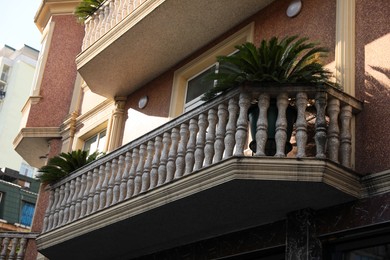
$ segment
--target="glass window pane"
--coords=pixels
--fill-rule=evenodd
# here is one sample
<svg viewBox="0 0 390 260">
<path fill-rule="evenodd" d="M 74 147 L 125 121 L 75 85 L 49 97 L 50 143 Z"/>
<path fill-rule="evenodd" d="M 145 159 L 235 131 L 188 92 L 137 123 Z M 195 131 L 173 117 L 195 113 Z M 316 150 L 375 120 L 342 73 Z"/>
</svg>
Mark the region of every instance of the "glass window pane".
<svg viewBox="0 0 390 260">
<path fill-rule="evenodd" d="M 94 153 L 92 152 L 96 151 L 97 147 L 97 135 L 94 136 L 86 140 L 84 145 L 84 149 L 85 151 L 89 151 L 89 153 Z"/>
<path fill-rule="evenodd" d="M 106 143 L 106 131 L 104 131 L 99 134 L 99 139 L 98 143 L 97 150 L 101 152 L 103 151 Z"/>
<path fill-rule="evenodd" d="M 187 89 L 186 102 L 187 103 L 202 95 L 204 93 L 209 89 L 213 87 L 214 87 L 214 81 L 209 79 L 209 75 L 215 73 L 216 68 L 216 64 L 208 69 L 199 74 L 188 81 L 187 85 Z"/>
</svg>

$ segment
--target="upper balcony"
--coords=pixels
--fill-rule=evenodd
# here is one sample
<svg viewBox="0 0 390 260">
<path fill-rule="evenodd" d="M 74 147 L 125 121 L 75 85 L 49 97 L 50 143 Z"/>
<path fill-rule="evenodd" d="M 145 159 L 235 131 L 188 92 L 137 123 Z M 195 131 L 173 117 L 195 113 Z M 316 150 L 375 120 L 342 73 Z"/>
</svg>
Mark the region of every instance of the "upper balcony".
<svg viewBox="0 0 390 260">
<path fill-rule="evenodd" d="M 37 240 L 38 250 L 51 259 L 126 259 L 203 239 L 218 234 L 224 234 L 285 218 L 287 213 L 304 208 L 318 209 L 346 202 L 362 196 L 361 179 L 352 169 L 352 137 L 351 122 L 353 115 L 362 109 L 362 104 L 352 97 L 331 87 L 251 87 L 247 86 L 224 94 L 150 132 L 71 174 L 50 187 L 50 200 L 44 220 L 44 230 Z M 275 129 L 275 151 L 267 157 L 267 130 L 272 128 L 266 110 L 273 105 L 277 110 Z M 250 137 L 248 111 L 257 107 L 260 111 L 256 119 L 256 153 L 248 149 Z M 293 150 L 286 156 L 289 105 L 297 112 L 291 141 Z"/>
<path fill-rule="evenodd" d="M 152 79 L 170 68 L 195 51 L 209 43 L 263 8 L 274 0 L 239 0 L 239 8 L 236 0 L 213 1 L 205 0 L 116 0 L 107 0 L 85 23 L 85 34 L 82 51 L 76 60 L 78 70 L 93 92 L 111 99 L 116 96 L 126 96 Z"/>
</svg>

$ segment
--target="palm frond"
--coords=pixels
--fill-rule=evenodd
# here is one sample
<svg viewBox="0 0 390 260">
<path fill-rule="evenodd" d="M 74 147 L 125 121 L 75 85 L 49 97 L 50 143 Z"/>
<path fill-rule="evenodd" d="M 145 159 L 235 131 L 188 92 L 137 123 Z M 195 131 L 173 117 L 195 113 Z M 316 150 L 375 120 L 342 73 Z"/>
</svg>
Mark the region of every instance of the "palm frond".
<svg viewBox="0 0 390 260">
<path fill-rule="evenodd" d="M 330 83 L 331 73 L 325 69 L 319 59 L 325 57 L 328 52 L 326 48 L 318 46 L 318 43 L 310 42 L 307 37 L 300 38 L 297 36 L 287 36 L 279 41 L 277 37 L 273 37 L 268 40 L 262 40 L 257 48 L 253 43 L 247 42 L 235 47 L 238 52 L 229 56 L 221 56 L 217 57 L 220 69 L 218 73 L 211 75 L 210 79 L 217 80 L 216 86 L 205 93 L 202 99 L 207 100 L 213 98 L 219 93 L 248 82 L 267 83 L 275 83 L 292 84 L 296 83 L 305 84 L 315 84 Z"/>
<path fill-rule="evenodd" d="M 69 153 L 62 153 L 57 156 L 50 158 L 47 164 L 38 170 L 37 178 L 43 183 L 52 183 L 68 175 L 74 171 L 97 159 L 100 156 L 104 153 L 97 152 L 91 153 L 93 154 L 88 155 L 88 151 L 77 150 Z"/>
</svg>

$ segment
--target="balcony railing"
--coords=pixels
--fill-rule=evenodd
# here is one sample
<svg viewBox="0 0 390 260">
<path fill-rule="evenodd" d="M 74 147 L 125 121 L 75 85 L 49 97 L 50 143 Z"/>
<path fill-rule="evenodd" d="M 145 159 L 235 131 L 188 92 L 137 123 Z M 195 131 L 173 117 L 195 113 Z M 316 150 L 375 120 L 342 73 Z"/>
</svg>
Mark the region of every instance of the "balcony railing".
<svg viewBox="0 0 390 260">
<path fill-rule="evenodd" d="M 85 22 L 85 35 L 83 43 L 82 50 L 86 49 L 117 24 L 125 17 L 128 15 L 134 14 L 138 8 L 146 2 L 151 0 L 106 0 L 95 13 L 88 18 Z"/>
<path fill-rule="evenodd" d="M 24 257 L 28 241 L 28 240 L 32 239 L 33 241 L 37 237 L 36 233 L 11 232 L 6 232 L 2 233 L 0 231 L 0 260 L 13 259 L 20 260 L 24 259 Z"/>
<path fill-rule="evenodd" d="M 352 97 L 331 87 L 246 87 L 231 91 L 186 113 L 149 133 L 75 172 L 66 178 L 51 186 L 49 203 L 44 220 L 44 233 L 81 219 L 124 201 L 133 199 L 139 195 L 166 185 L 174 185 L 173 181 L 198 172 L 203 168 L 210 167 L 230 158 L 247 156 L 265 158 L 265 148 L 267 137 L 267 109 L 271 99 L 275 99 L 278 111 L 275 137 L 276 157 L 286 157 L 285 153 L 287 125 L 286 110 L 289 104 L 295 106 L 296 111 L 295 132 L 296 148 L 292 154 L 298 158 L 313 157 L 330 160 L 347 168 L 351 167 L 351 155 L 352 145 L 351 120 L 354 114 L 362 109 L 362 104 Z M 248 109 L 256 104 L 260 109 L 255 137 L 256 141 L 256 154 L 247 150 L 249 134 Z M 316 148 L 313 153 L 306 153 L 310 145 Z"/>
</svg>

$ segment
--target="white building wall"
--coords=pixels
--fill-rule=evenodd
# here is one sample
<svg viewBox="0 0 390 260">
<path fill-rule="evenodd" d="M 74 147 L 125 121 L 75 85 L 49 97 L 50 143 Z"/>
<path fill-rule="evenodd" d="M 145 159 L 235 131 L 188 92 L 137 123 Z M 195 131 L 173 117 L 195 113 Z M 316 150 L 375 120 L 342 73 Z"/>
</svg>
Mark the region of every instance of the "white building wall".
<svg viewBox="0 0 390 260">
<path fill-rule="evenodd" d="M 16 50 L 10 55 L 0 51 L 1 54 L 6 54 L 6 56 L 0 57 L 0 74 L 4 63 L 11 66 L 11 68 L 5 89 L 6 93 L 4 99 L 0 101 L 0 168 L 10 168 L 19 171 L 24 161 L 21 156 L 14 151 L 13 145 L 13 141 L 19 130 L 22 113 L 21 111 L 30 94 L 32 81 L 34 76 L 36 62 L 39 52 L 26 46 L 19 50 Z"/>
</svg>

